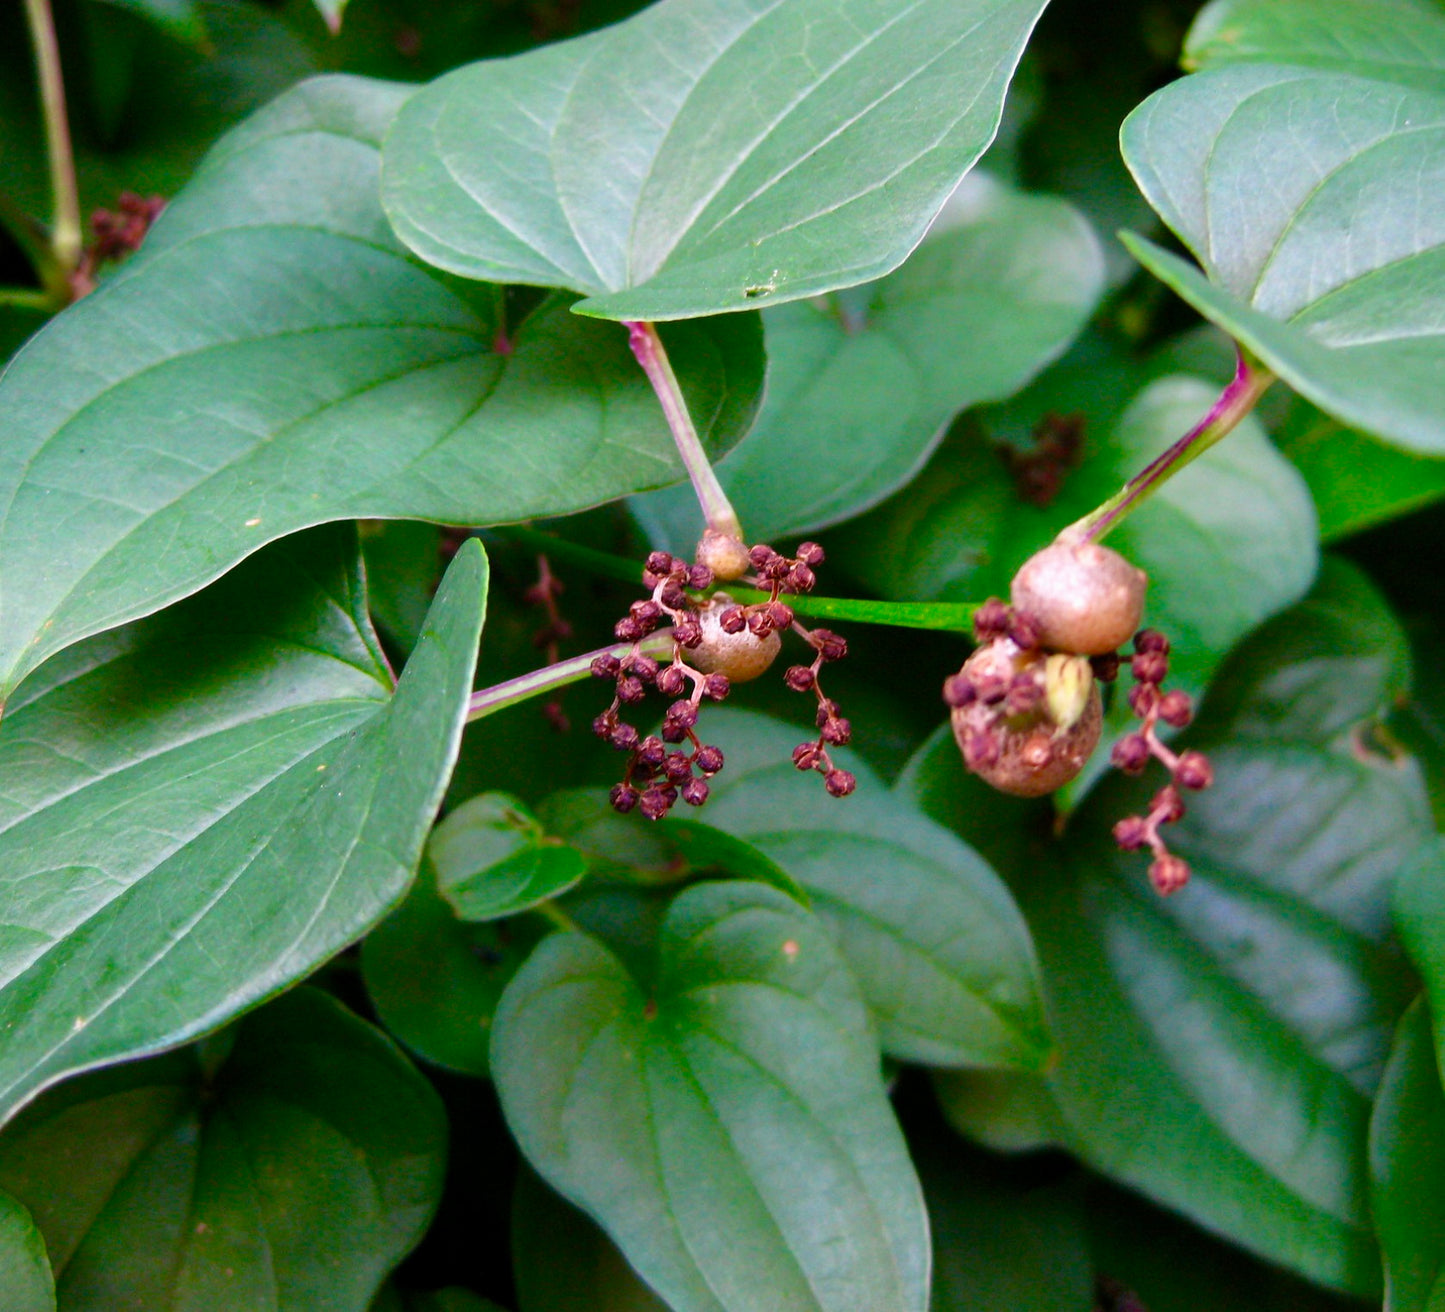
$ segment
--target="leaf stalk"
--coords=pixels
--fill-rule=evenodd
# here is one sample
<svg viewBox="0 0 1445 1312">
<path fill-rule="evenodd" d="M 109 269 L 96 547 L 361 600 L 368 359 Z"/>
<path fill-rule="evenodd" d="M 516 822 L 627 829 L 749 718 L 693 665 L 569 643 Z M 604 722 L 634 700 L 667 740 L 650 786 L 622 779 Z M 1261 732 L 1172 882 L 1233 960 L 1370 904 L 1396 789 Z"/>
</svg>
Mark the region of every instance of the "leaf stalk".
<svg viewBox="0 0 1445 1312">
<path fill-rule="evenodd" d="M 79 265 L 83 244 L 79 197 L 60 58 L 50 0 L 25 0 L 27 21 L 34 51 L 41 97 L 53 207 L 53 216 L 49 238 L 50 259 L 40 272 L 48 291 L 63 304 L 70 300 L 69 275 Z"/>
<path fill-rule="evenodd" d="M 649 379 L 660 402 L 680 456 L 686 469 L 703 512 L 707 527 L 745 543 L 740 521 L 712 467 L 691 420 L 682 391 L 655 326 L 646 321 L 626 321 L 631 349 Z"/>
</svg>

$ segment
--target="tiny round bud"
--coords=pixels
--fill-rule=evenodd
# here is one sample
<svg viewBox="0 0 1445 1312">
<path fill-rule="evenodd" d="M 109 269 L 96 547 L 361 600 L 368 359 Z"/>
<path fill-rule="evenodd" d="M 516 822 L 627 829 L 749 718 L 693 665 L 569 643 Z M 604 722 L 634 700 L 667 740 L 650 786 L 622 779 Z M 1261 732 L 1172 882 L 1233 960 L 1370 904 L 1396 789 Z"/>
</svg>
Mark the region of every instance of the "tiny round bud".
<svg viewBox="0 0 1445 1312">
<path fill-rule="evenodd" d="M 1138 628 L 1148 578 L 1116 552 L 1095 543 L 1056 542 L 1028 559 L 1011 581 L 1011 597 L 1014 608 L 1034 620 L 1040 642 L 1049 649 L 1085 655 L 1099 655 L 1116 650 Z"/>
<path fill-rule="evenodd" d="M 765 638 L 773 632 L 774 627 L 766 606 L 760 609 L 747 612 L 747 628 L 757 639 Z"/>
<path fill-rule="evenodd" d="M 665 743 L 676 744 L 683 742 L 687 737 L 687 727 L 674 720 L 665 718 L 659 734 Z"/>
<path fill-rule="evenodd" d="M 635 642 L 645 636 L 642 626 L 630 616 L 618 621 L 614 626 L 614 634 L 620 641 Z"/>
<path fill-rule="evenodd" d="M 1146 651 L 1134 655 L 1131 662 L 1132 674 L 1137 683 L 1160 685 L 1168 675 L 1168 658 L 1162 653 L 1155 651 Z"/>
<path fill-rule="evenodd" d="M 1205 754 L 1195 751 L 1187 751 L 1180 756 L 1174 774 L 1175 781 L 1182 787 L 1192 790 L 1201 790 L 1211 786 L 1214 779 L 1212 767 Z"/>
<path fill-rule="evenodd" d="M 780 601 L 774 601 L 766 605 L 766 613 L 772 627 L 776 630 L 783 630 L 789 628 L 794 621 L 794 613 L 791 607 Z"/>
<path fill-rule="evenodd" d="M 1096 655 L 1090 658 L 1090 662 L 1095 678 L 1104 683 L 1113 683 L 1117 678 L 1120 666 L 1120 659 L 1117 652 L 1110 652 L 1102 655 Z"/>
<path fill-rule="evenodd" d="M 709 786 L 704 780 L 697 778 L 691 778 L 681 787 L 681 797 L 688 804 L 692 806 L 701 806 L 707 801 L 709 794 Z"/>
<path fill-rule="evenodd" d="M 810 592 L 816 584 L 816 577 L 812 569 L 805 564 L 799 563 L 791 568 L 785 580 L 785 588 L 795 593 L 803 593 Z"/>
<path fill-rule="evenodd" d="M 1114 766 L 1129 775 L 1136 775 L 1142 772 L 1150 761 L 1151 753 L 1148 742 L 1142 734 L 1130 733 L 1116 742 L 1111 751 L 1111 761 Z"/>
<path fill-rule="evenodd" d="M 834 745 L 846 745 L 851 739 L 851 726 L 850 721 L 842 717 L 831 717 L 821 727 L 820 735 L 827 744 Z"/>
<path fill-rule="evenodd" d="M 724 632 L 731 635 L 741 633 L 747 626 L 747 615 L 743 607 L 735 605 L 726 608 L 720 613 L 718 621 L 720 629 Z"/>
<path fill-rule="evenodd" d="M 637 754 L 639 762 L 650 767 L 656 767 L 662 764 L 667 754 L 665 745 L 658 737 L 650 735 L 640 742 L 637 748 Z"/>
<path fill-rule="evenodd" d="M 1024 715 L 1038 708 L 1045 700 L 1044 688 L 1029 672 L 1020 672 L 1010 684 L 1004 700 L 1004 712 L 1011 717 Z"/>
<path fill-rule="evenodd" d="M 705 744 L 698 749 L 694 757 L 694 763 L 698 769 L 709 775 L 715 774 L 723 768 L 724 760 L 724 755 L 718 747 Z"/>
<path fill-rule="evenodd" d="M 797 547 L 796 559 L 809 566 L 815 568 L 823 563 L 825 558 L 824 550 L 817 542 L 805 541 Z"/>
<path fill-rule="evenodd" d="M 840 798 L 850 794 L 856 789 L 856 777 L 849 771 L 837 767 L 828 771 L 825 777 L 825 790 L 833 797 Z"/>
<path fill-rule="evenodd" d="M 1155 652 L 1167 656 L 1170 650 L 1170 643 L 1162 632 L 1152 629 L 1146 629 L 1138 631 L 1134 638 L 1134 648 L 1137 653 Z"/>
<path fill-rule="evenodd" d="M 783 556 L 775 554 L 760 571 L 763 578 L 781 583 L 786 579 L 792 567 L 791 562 Z"/>
<path fill-rule="evenodd" d="M 640 795 L 636 788 L 626 783 L 618 783 L 610 790 L 609 799 L 613 808 L 623 814 L 629 813 L 637 805 Z"/>
<path fill-rule="evenodd" d="M 1015 610 L 1009 617 L 1006 630 L 1007 636 L 1022 650 L 1028 651 L 1037 648 L 1040 644 L 1038 625 L 1031 617 Z"/>
<path fill-rule="evenodd" d="M 634 601 L 628 609 L 632 618 L 644 625 L 654 627 L 662 619 L 664 612 L 658 602 L 651 599 Z"/>
<path fill-rule="evenodd" d="M 1183 818 L 1185 811 L 1185 805 L 1177 789 L 1171 785 L 1165 785 L 1152 800 L 1150 809 L 1151 815 L 1157 817 L 1157 823 L 1173 823 Z"/>
<path fill-rule="evenodd" d="M 997 705 L 1004 700 L 1012 683 L 1011 675 L 1001 671 L 985 669 L 980 671 L 973 677 L 978 699 L 986 705 Z"/>
<path fill-rule="evenodd" d="M 673 612 L 686 610 L 688 606 L 688 599 L 682 584 L 674 579 L 668 579 L 660 592 L 660 602 Z"/>
<path fill-rule="evenodd" d="M 659 672 L 656 679 L 656 686 L 664 696 L 676 698 L 683 693 L 687 685 L 687 678 L 682 668 L 675 664 L 671 664 Z"/>
<path fill-rule="evenodd" d="M 698 564 L 709 568 L 717 579 L 729 581 L 742 577 L 749 568 L 749 552 L 741 541 L 731 535 L 709 528 L 704 533 L 697 547 L 695 559 Z"/>
<path fill-rule="evenodd" d="M 608 740 L 616 750 L 631 751 L 637 747 L 640 737 L 634 726 L 626 723 L 619 723 L 609 736 Z"/>
<path fill-rule="evenodd" d="M 750 548 L 748 554 L 750 562 L 754 568 L 760 572 L 766 569 L 769 564 L 777 558 L 777 553 L 769 546 L 765 544 L 759 544 Z"/>
<path fill-rule="evenodd" d="M 821 728 L 827 720 L 837 715 L 839 708 L 837 702 L 828 698 L 822 698 L 818 705 L 815 716 L 815 726 Z"/>
<path fill-rule="evenodd" d="M 615 679 L 621 671 L 621 663 L 617 656 L 610 653 L 603 653 L 592 660 L 590 670 L 594 676 L 602 678 Z"/>
<path fill-rule="evenodd" d="M 696 724 L 699 712 L 697 706 L 689 700 L 683 699 L 671 703 L 664 717 L 686 728 L 691 728 Z"/>
<path fill-rule="evenodd" d="M 1148 839 L 1149 829 L 1148 822 L 1141 816 L 1129 816 L 1122 819 L 1115 824 L 1112 832 L 1118 847 L 1125 851 L 1135 851 L 1142 847 Z"/>
<path fill-rule="evenodd" d="M 616 687 L 616 694 L 619 701 L 626 704 L 634 704 L 642 700 L 646 696 L 646 691 L 642 682 L 634 676 L 626 675 L 618 680 Z"/>
<path fill-rule="evenodd" d="M 676 642 L 685 648 L 695 649 L 703 642 L 703 631 L 698 620 L 688 614 L 676 621 L 673 627 L 673 635 Z"/>
<path fill-rule="evenodd" d="M 652 551 L 646 558 L 645 566 L 647 570 L 660 576 L 665 576 L 671 573 L 675 566 L 674 558 L 668 553 L 664 551 Z"/>
<path fill-rule="evenodd" d="M 666 790 L 655 787 L 651 787 L 641 794 L 639 809 L 642 815 L 650 820 L 660 819 L 670 808 L 672 801 Z"/>
<path fill-rule="evenodd" d="M 1166 896 L 1181 889 L 1188 881 L 1190 874 L 1190 868 L 1185 860 L 1175 855 L 1166 853 L 1151 863 L 1148 873 L 1151 882 L 1158 893 Z"/>
<path fill-rule="evenodd" d="M 668 781 L 674 784 L 682 784 L 692 777 L 691 761 L 687 755 L 681 752 L 673 752 L 668 755 L 663 764 L 664 773 Z"/>
<path fill-rule="evenodd" d="M 943 698 L 946 704 L 954 708 L 961 708 L 972 704 L 977 698 L 977 691 L 971 680 L 966 674 L 959 672 L 949 677 L 945 682 L 943 689 Z"/>
<path fill-rule="evenodd" d="M 1128 696 L 1128 703 L 1132 711 L 1141 718 L 1146 717 L 1157 708 L 1160 697 L 1158 687 L 1151 683 L 1140 683 L 1129 689 Z"/>
<path fill-rule="evenodd" d="M 731 689 L 731 682 L 725 674 L 714 672 L 706 676 L 703 685 L 703 695 L 712 701 L 722 701 L 728 696 Z"/>
<path fill-rule="evenodd" d="M 978 642 L 982 644 L 1007 635 L 1010 617 L 1007 605 L 1000 598 L 989 598 L 975 612 L 973 620 L 975 636 Z"/>
<path fill-rule="evenodd" d="M 692 590 L 703 591 L 713 586 L 714 579 L 714 571 L 708 566 L 704 564 L 695 564 L 690 567 L 687 576 L 687 584 Z"/>
<path fill-rule="evenodd" d="M 636 677 L 645 684 L 650 684 L 654 682 L 659 672 L 659 667 L 657 661 L 651 657 L 641 653 L 633 652 L 623 662 L 622 667 L 626 672 Z"/>
<path fill-rule="evenodd" d="M 831 663 L 846 658 L 848 651 L 848 645 L 846 639 L 831 630 L 817 628 L 813 633 L 814 644 L 825 662 Z"/>
<path fill-rule="evenodd" d="M 793 665 L 787 670 L 784 677 L 784 681 L 787 687 L 796 692 L 806 692 L 811 690 L 816 682 L 816 675 L 811 667 L 802 665 Z"/>
<path fill-rule="evenodd" d="M 1187 694 L 1177 689 L 1163 695 L 1158 706 L 1160 718 L 1172 726 L 1179 728 L 1187 727 L 1193 717 L 1192 699 Z"/>
<path fill-rule="evenodd" d="M 609 738 L 613 730 L 618 723 L 618 717 L 614 711 L 609 710 L 598 715 L 592 722 L 591 727 L 593 734 L 601 738 Z"/>
<path fill-rule="evenodd" d="M 815 742 L 807 742 L 799 744 L 793 751 L 792 759 L 795 766 L 800 770 L 806 771 L 815 769 L 821 758 L 822 750 Z"/>
</svg>

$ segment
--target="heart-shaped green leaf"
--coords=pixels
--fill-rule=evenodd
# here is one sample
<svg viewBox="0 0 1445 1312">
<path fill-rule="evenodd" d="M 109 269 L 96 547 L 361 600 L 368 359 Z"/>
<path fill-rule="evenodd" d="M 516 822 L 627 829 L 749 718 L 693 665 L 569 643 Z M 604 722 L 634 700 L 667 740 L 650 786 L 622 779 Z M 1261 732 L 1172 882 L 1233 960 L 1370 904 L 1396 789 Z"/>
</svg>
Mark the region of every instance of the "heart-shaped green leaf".
<svg viewBox="0 0 1445 1312">
<path fill-rule="evenodd" d="M 428 842 L 428 855 L 436 871 L 438 890 L 462 920 L 486 921 L 516 914 L 563 893 L 583 879 L 588 867 L 582 853 L 548 834 L 522 801 L 503 792 L 476 795 L 455 808 L 435 827 Z"/>
<path fill-rule="evenodd" d="M 1441 1184 L 1445 1179 L 1445 1102 L 1429 1009 L 1422 999 L 1412 1006 L 1401 1021 L 1380 1086 L 1370 1129 L 1371 1204 L 1383 1254 L 1389 1312 L 1429 1312 L 1445 1304 L 1445 1209 L 1441 1203 Z"/>
<path fill-rule="evenodd" d="M 497 288 L 458 289 L 409 258 L 389 232 L 377 200 L 378 140 L 408 89 L 355 79 L 325 79 L 299 87 L 224 139 L 122 273 L 52 322 L 0 376 L 5 438 L 0 450 L 0 700 L 49 653 L 189 594 L 271 539 L 325 520 L 373 516 L 483 523 L 572 510 L 678 479 L 682 471 L 657 401 L 618 328 L 570 316 L 564 299 L 549 299 L 519 324 L 503 324 Z M 695 418 L 715 453 L 746 428 L 762 384 L 761 332 L 755 316 L 685 326 L 667 340 Z"/>
<path fill-rule="evenodd" d="M 1187 818 L 1169 829 L 1169 841 L 1194 867 L 1189 887 L 1165 900 L 1152 893 L 1145 878 L 1146 857 L 1116 851 L 1108 830 L 1118 818 L 1143 809 L 1159 779 L 1112 783 L 1095 791 L 1051 856 L 1036 836 L 1009 875 L 1039 947 L 1060 1059 L 1055 1071 L 1029 1089 L 1022 1111 L 1007 1088 L 969 1089 L 969 1077 L 948 1077 L 953 1118 L 969 1130 L 1030 1125 L 1108 1173 L 1259 1253 L 1326 1284 L 1368 1295 L 1379 1277 L 1368 1207 L 1364 1146 L 1371 1099 L 1396 1021 L 1412 990 L 1389 932 L 1389 893 L 1395 872 L 1432 828 L 1418 769 L 1371 747 L 1370 726 L 1398 695 L 1401 636 L 1379 599 L 1357 575 L 1335 566 L 1303 605 L 1271 622 L 1230 658 L 1190 740 L 1210 754 L 1217 782 L 1190 800 Z M 909 775 L 935 774 L 930 796 L 947 795 L 942 775 L 958 761 L 941 749 L 937 760 Z"/>
<path fill-rule="evenodd" d="M 769 369 L 768 395 L 754 429 L 718 466 L 718 476 L 753 540 L 769 540 L 834 524 L 876 504 L 912 477 L 955 415 L 969 406 L 1009 396 L 1060 353 L 1083 325 L 1103 290 L 1103 259 L 1092 229 L 1071 206 L 1051 198 L 1017 193 L 975 173 L 949 202 L 926 239 L 899 270 L 873 285 L 830 298 L 829 303 L 801 302 L 764 312 Z M 702 524 L 696 501 L 679 488 L 637 498 L 633 508 L 659 544 L 680 551 L 699 540 Z"/>
<path fill-rule="evenodd" d="M 789 897 L 755 883 L 702 883 L 680 895 L 663 923 L 656 978 L 643 985 L 597 940 L 571 933 L 547 938 L 509 985 L 497 1015 L 491 1056 L 506 1118 L 526 1156 L 549 1183 L 600 1222 L 642 1276 L 676 1312 L 924 1312 L 928 1296 L 928 1241 L 921 1194 L 880 1080 L 876 1044 L 856 985 L 824 929 Z"/>
<path fill-rule="evenodd" d="M 303 988 L 259 1011 L 210 1043 L 82 1078 L 47 1094 L 0 1137 L 0 1184 L 29 1206 L 53 1256 L 61 1305 L 73 1312 L 108 1312 L 131 1307 L 162 1311 L 245 1308 L 250 1312 L 354 1312 L 367 1306 L 387 1273 L 421 1237 L 441 1194 L 447 1126 L 438 1097 L 391 1043 L 324 994 Z"/>
<path fill-rule="evenodd" d="M 10 1312 L 57 1312 L 54 1282 L 43 1238 L 26 1208 L 9 1194 L 0 1192 L 0 1304 Z"/>
<path fill-rule="evenodd" d="M 435 868 L 426 860 L 406 900 L 364 939 L 361 955 L 362 976 L 380 1022 L 399 1042 L 432 1064 L 485 1079 L 490 1073 L 488 1054 L 493 1017 L 503 989 L 542 934 L 529 918 L 503 922 L 472 923 L 461 919 L 438 891 Z"/>
<path fill-rule="evenodd" d="M 844 800 L 827 796 L 817 775 L 797 772 L 790 752 L 809 732 L 746 711 L 709 712 L 703 732 L 723 749 L 727 765 L 714 782 L 708 822 L 745 838 L 766 853 L 809 893 L 814 909 L 831 928 L 878 1022 L 885 1051 L 904 1059 L 945 1066 L 999 1066 L 1036 1070 L 1048 1061 L 1052 1047 L 1042 1014 L 1036 959 L 1022 917 L 996 875 L 969 847 L 887 788 L 867 766 L 844 750 L 834 756 L 858 777 L 857 792 Z"/>
<path fill-rule="evenodd" d="M 1138 238 L 1127 243 L 1143 264 L 1320 408 L 1346 423 L 1417 451 L 1445 454 L 1445 211 L 1429 200 L 1445 186 L 1445 17 L 1435 8 L 1389 0 L 1386 7 L 1338 0 L 1236 0 L 1206 12 L 1188 52 L 1204 69 L 1157 92 L 1126 120 L 1121 134 L 1125 157 L 1147 199 L 1202 264 L 1204 272 Z"/>
<path fill-rule="evenodd" d="M 664 0 L 624 24 L 515 58 L 468 65 L 420 91 L 400 115 L 384 149 L 383 203 L 401 239 L 429 263 L 469 278 L 569 288 L 587 295 L 578 312 L 616 319 L 661 320 L 701 316 L 808 297 L 877 278 L 900 264 L 996 132 L 1007 84 L 1045 0 L 770 0 Z"/>
<path fill-rule="evenodd" d="M 367 929 L 402 895 L 412 875 L 458 748 L 485 598 L 486 561 L 474 541 L 459 551 L 396 692 L 369 626 L 353 531 L 327 528 L 276 544 L 182 607 L 72 648 L 28 681 L 0 725 L 0 776 L 10 781 L 0 812 L 0 1115 L 68 1073 L 168 1046 L 206 1031 L 305 974 Z"/>
</svg>

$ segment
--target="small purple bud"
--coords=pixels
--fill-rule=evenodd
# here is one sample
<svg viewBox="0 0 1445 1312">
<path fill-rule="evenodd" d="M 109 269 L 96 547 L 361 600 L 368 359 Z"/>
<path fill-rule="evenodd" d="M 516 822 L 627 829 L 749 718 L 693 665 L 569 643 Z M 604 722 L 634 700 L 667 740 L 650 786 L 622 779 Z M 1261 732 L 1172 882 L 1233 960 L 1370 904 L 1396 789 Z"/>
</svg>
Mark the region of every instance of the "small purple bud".
<svg viewBox="0 0 1445 1312">
<path fill-rule="evenodd" d="M 626 783 L 617 783 L 610 791 L 609 797 L 612 807 L 619 812 L 625 814 L 630 812 L 638 803 L 640 795 L 637 789 Z"/>
<path fill-rule="evenodd" d="M 704 780 L 697 778 L 692 778 L 682 785 L 681 792 L 681 797 L 688 804 L 692 806 L 701 806 L 707 801 L 709 794 L 709 786 Z"/>
<path fill-rule="evenodd" d="M 1126 735 L 1114 744 L 1111 753 L 1111 763 L 1126 774 L 1136 775 L 1142 772 L 1150 760 L 1151 752 L 1147 741 L 1142 734 L 1132 733 Z"/>
<path fill-rule="evenodd" d="M 1192 701 L 1188 694 L 1175 689 L 1163 695 L 1158 706 L 1160 718 L 1172 726 L 1178 728 L 1186 727 L 1193 719 L 1193 708 Z"/>
<path fill-rule="evenodd" d="M 817 542 L 807 541 L 797 547 L 796 558 L 803 563 L 815 568 L 824 562 L 825 554 L 823 549 Z"/>
<path fill-rule="evenodd" d="M 637 747 L 639 739 L 638 731 L 632 725 L 625 723 L 619 723 L 609 736 L 609 741 L 616 750 L 631 751 Z"/>
<path fill-rule="evenodd" d="M 730 693 L 730 681 L 725 674 L 716 672 L 706 676 L 703 686 L 703 695 L 714 702 L 724 700 Z"/>
<path fill-rule="evenodd" d="M 1212 767 L 1207 758 L 1201 752 L 1189 751 L 1181 755 L 1177 764 L 1174 775 L 1175 781 L 1182 787 L 1192 790 L 1198 790 L 1210 787 L 1214 779 Z"/>
<path fill-rule="evenodd" d="M 669 665 L 658 673 L 656 680 L 656 686 L 664 696 L 673 697 L 680 696 L 686 688 L 687 678 L 683 670 L 676 665 Z"/>
<path fill-rule="evenodd" d="M 720 749 L 712 745 L 702 745 L 695 754 L 694 763 L 699 770 L 710 775 L 715 774 L 723 768 L 724 756 Z"/>
<path fill-rule="evenodd" d="M 943 688 L 943 698 L 949 707 L 958 708 L 966 707 L 977 699 L 977 690 L 969 677 L 961 672 L 947 678 Z"/>
<path fill-rule="evenodd" d="M 649 820 L 656 820 L 661 818 L 670 808 L 671 803 L 665 790 L 655 787 L 651 787 L 641 794 L 639 808 L 642 815 Z"/>
<path fill-rule="evenodd" d="M 642 700 L 646 696 L 646 691 L 642 682 L 635 677 L 628 675 L 617 680 L 616 694 L 619 700 L 626 704 L 634 704 Z"/>
<path fill-rule="evenodd" d="M 615 679 L 621 671 L 621 663 L 617 656 L 610 653 L 603 653 L 592 660 L 590 667 L 591 673 L 595 676 L 600 678 Z"/>
<path fill-rule="evenodd" d="M 850 794 L 856 789 L 856 777 L 849 771 L 837 767 L 828 771 L 825 777 L 825 789 L 833 797 L 840 798 Z"/>
<path fill-rule="evenodd" d="M 730 634 L 740 633 L 747 625 L 747 616 L 743 607 L 735 605 L 724 609 L 719 616 L 719 626 L 723 632 Z"/>
<path fill-rule="evenodd" d="M 1148 838 L 1149 828 L 1146 820 L 1138 816 L 1128 816 L 1117 822 L 1113 828 L 1113 835 L 1119 848 L 1125 851 L 1136 851 L 1144 845 Z"/>
<path fill-rule="evenodd" d="M 693 564 L 688 570 L 688 586 L 697 591 L 703 591 L 711 587 L 714 581 L 713 571 L 710 567 L 700 564 Z"/>
<path fill-rule="evenodd" d="M 652 767 L 656 767 L 662 764 L 667 754 L 665 745 L 658 737 L 650 735 L 640 742 L 637 748 L 638 759 L 640 763 Z"/>
<path fill-rule="evenodd" d="M 793 665 L 785 673 L 784 680 L 787 687 L 796 692 L 806 692 L 811 690 L 816 682 L 816 674 L 810 666 Z"/>
<path fill-rule="evenodd" d="M 805 742 L 797 746 L 792 753 L 792 759 L 795 766 L 800 770 L 806 771 L 815 769 L 821 759 L 822 749 L 815 742 Z"/>
<path fill-rule="evenodd" d="M 821 736 L 825 742 L 831 745 L 846 745 L 851 737 L 851 725 L 848 719 L 840 717 L 831 717 L 821 727 Z"/>
</svg>

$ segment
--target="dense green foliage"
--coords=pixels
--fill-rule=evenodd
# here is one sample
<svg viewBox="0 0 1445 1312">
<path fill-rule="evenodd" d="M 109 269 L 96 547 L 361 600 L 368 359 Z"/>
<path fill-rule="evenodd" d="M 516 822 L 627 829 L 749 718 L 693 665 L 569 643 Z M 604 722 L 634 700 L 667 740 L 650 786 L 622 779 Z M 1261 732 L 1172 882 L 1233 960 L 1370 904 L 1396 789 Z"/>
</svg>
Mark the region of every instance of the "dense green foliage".
<svg viewBox="0 0 1445 1312">
<path fill-rule="evenodd" d="M 1220 1312 L 1445 1307 L 1445 595 L 1436 578 L 1445 490 L 1445 6 L 1424 0 L 560 0 L 31 0 L 0 15 L 0 638 L 0 1307 L 6 1312 L 659 1312 Z M 1134 713 L 1115 687 L 1096 756 L 1052 798 L 1001 797 L 964 768 L 939 690 L 967 653 L 968 618 L 1034 553 L 1212 416 L 1109 541 L 1150 575 L 1145 621 L 1173 642 L 1171 685 L 1202 702 L 1181 740 L 1214 767 L 1169 838 L 1193 878 L 1164 898 L 1112 831 L 1160 786 L 1108 768 Z M 697 736 L 724 764 L 664 819 L 607 803 L 628 758 L 587 730 L 609 696 L 581 653 L 613 644 L 651 550 L 687 555 L 730 502 L 751 543 L 825 548 L 798 618 L 846 630 L 850 652 L 820 676 L 847 719 L 820 778 L 793 754 L 817 710 L 800 640 L 767 677 L 700 707 Z M 73 141 L 56 134 L 62 76 Z"/>
</svg>

